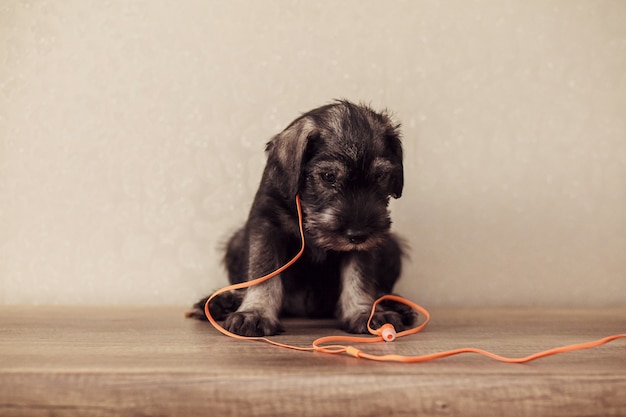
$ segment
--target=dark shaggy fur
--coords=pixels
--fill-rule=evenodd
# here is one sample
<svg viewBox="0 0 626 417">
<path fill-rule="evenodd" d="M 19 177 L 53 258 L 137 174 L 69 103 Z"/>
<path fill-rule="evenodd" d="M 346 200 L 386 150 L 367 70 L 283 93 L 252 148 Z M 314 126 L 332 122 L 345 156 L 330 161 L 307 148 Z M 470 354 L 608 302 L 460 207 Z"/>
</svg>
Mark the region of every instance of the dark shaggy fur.
<svg viewBox="0 0 626 417">
<path fill-rule="evenodd" d="M 402 151 L 399 128 L 385 113 L 378 113 L 366 106 L 340 101 L 313 110 L 299 117 L 267 144 L 267 163 L 246 224 L 232 236 L 227 246 L 225 261 L 231 283 L 247 281 L 264 275 L 282 266 L 298 252 L 300 244 L 295 199 L 300 194 L 304 217 L 306 249 L 302 257 L 279 277 L 257 286 L 224 294 L 213 300 L 209 308 L 216 319 L 225 320 L 224 327 L 234 333 L 251 336 L 271 335 L 282 331 L 278 316 L 336 317 L 344 330 L 356 333 L 367 333 L 367 321 L 373 301 L 379 296 L 390 293 L 401 272 L 401 246 L 397 238 L 390 232 L 389 197 L 401 197 L 403 186 Z M 372 324 L 375 328 L 389 321 L 399 330 L 413 324 L 416 315 L 402 306 L 386 304 L 378 308 Z M 203 318 L 205 298 L 196 304 L 190 316 Z"/>
</svg>

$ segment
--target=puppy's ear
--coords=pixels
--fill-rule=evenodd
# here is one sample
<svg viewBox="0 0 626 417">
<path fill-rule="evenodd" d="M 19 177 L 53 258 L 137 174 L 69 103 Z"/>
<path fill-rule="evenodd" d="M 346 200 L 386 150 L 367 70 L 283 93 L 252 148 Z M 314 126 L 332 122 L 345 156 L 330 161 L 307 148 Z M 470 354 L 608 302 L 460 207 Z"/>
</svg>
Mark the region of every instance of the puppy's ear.
<svg viewBox="0 0 626 417">
<path fill-rule="evenodd" d="M 280 187 L 283 194 L 290 198 L 294 197 L 299 191 L 303 175 L 306 149 L 310 140 L 318 135 L 314 122 L 307 117 L 303 116 L 293 122 L 282 132 L 272 138 L 266 145 L 267 159 L 268 168 L 272 171 L 270 175 L 276 186 Z"/>
<path fill-rule="evenodd" d="M 403 173 L 403 154 L 402 145 L 400 137 L 400 124 L 396 125 L 391 125 L 387 130 L 385 134 L 385 138 L 387 146 L 393 158 L 394 168 L 390 180 L 390 190 L 392 197 L 397 198 L 401 197 L 403 189 L 404 180 Z"/>
</svg>

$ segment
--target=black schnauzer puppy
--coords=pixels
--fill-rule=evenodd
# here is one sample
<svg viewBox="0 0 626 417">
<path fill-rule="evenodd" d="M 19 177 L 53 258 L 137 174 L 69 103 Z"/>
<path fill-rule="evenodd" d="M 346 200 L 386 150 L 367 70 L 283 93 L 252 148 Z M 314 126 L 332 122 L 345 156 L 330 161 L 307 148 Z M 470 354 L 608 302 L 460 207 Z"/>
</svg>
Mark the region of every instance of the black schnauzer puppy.
<svg viewBox="0 0 626 417">
<path fill-rule="evenodd" d="M 390 233 L 389 197 L 401 197 L 403 186 L 402 149 L 399 128 L 387 114 L 345 101 L 340 101 L 310 111 L 299 117 L 266 145 L 267 163 L 246 224 L 232 236 L 227 246 L 225 261 L 231 284 L 258 278 L 281 267 L 299 251 L 300 243 L 295 196 L 300 195 L 303 212 L 306 246 L 303 256 L 280 276 L 245 290 L 232 291 L 216 297 L 209 306 L 211 314 L 218 320 L 225 320 L 224 327 L 231 332 L 248 336 L 272 335 L 282 331 L 279 315 L 314 317 L 338 317 L 341 328 L 354 333 L 367 333 L 367 322 L 373 302 L 379 296 L 390 293 L 401 272 L 402 247 L 399 239 Z M 390 322 L 399 331 L 413 324 L 417 315 L 405 306 L 391 303 L 379 305 L 372 322 L 374 328 Z M 188 316 L 204 318 L 205 298 L 196 304 Z"/>
</svg>

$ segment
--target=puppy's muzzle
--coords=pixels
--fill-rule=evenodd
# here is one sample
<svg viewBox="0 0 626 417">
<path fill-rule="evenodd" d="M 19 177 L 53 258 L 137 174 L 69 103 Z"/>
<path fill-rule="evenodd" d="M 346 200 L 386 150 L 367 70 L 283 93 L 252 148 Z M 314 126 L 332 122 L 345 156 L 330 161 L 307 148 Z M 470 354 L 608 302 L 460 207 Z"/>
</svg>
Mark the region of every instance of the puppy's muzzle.
<svg viewBox="0 0 626 417">
<path fill-rule="evenodd" d="M 342 203 L 320 211 L 306 211 L 305 227 L 317 245 L 325 249 L 341 251 L 369 250 L 381 244 L 387 237 L 391 223 L 385 206 L 380 204 L 375 206 L 365 204 L 358 206 L 349 201 Z"/>
</svg>

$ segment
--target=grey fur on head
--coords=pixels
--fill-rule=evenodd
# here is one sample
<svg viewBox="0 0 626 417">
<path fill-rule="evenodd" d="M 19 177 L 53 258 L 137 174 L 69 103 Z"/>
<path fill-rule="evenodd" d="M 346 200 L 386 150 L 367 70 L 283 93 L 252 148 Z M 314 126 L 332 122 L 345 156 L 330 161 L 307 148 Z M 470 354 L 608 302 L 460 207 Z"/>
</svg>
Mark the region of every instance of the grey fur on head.
<svg viewBox="0 0 626 417">
<path fill-rule="evenodd" d="M 304 113 L 266 145 L 267 163 L 246 224 L 230 238 L 224 259 L 231 283 L 244 282 L 264 275 L 280 267 L 299 251 L 299 236 L 295 199 L 299 193 L 303 210 L 306 248 L 302 258 L 278 277 L 258 286 L 221 295 L 212 301 L 209 307 L 212 315 L 219 320 L 225 320 L 224 327 L 234 333 L 251 336 L 271 335 L 282 331 L 279 316 L 336 317 L 341 328 L 354 333 L 366 333 L 368 317 L 373 301 L 380 296 L 391 292 L 401 272 L 402 250 L 398 237 L 390 233 L 389 197 L 400 198 L 403 188 L 403 158 L 399 126 L 384 112 L 377 112 L 366 106 L 342 100 Z M 379 306 L 371 323 L 375 328 L 389 321 L 399 330 L 413 324 L 416 315 L 405 306 L 387 303 Z M 196 303 L 190 316 L 203 318 L 205 298 Z"/>
</svg>

